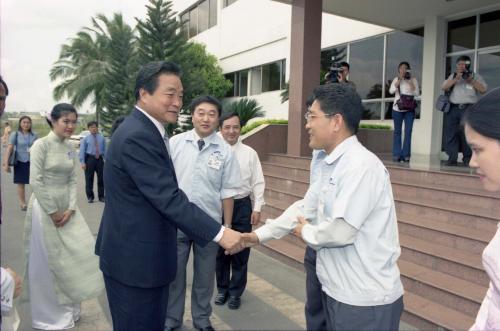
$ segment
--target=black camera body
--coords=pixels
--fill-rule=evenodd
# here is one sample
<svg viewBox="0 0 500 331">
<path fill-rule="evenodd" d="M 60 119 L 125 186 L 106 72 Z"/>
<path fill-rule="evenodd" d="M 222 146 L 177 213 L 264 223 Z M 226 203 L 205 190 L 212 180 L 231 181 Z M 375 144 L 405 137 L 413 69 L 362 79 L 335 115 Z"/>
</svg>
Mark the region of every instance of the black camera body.
<svg viewBox="0 0 500 331">
<path fill-rule="evenodd" d="M 340 63 L 336 62 L 333 62 L 329 69 L 329 71 L 327 81 L 333 83 L 337 83 L 339 82 L 338 78 L 338 74 L 343 71 L 343 68 Z"/>
<path fill-rule="evenodd" d="M 474 75 L 474 72 L 470 70 L 466 69 L 462 74 L 462 78 L 465 80 L 466 80 L 472 77 L 473 79 Z"/>
<path fill-rule="evenodd" d="M 409 70 L 406 70 L 406 71 L 403 78 L 406 80 L 410 80 L 411 78 L 411 70 L 407 69 Z"/>
</svg>

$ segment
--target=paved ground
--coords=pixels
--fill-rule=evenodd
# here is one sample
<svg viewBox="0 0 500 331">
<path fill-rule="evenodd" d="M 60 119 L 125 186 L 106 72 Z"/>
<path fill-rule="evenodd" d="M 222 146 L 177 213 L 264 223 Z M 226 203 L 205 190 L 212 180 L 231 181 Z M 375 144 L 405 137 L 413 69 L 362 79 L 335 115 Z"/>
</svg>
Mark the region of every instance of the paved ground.
<svg viewBox="0 0 500 331">
<path fill-rule="evenodd" d="M 217 330 L 305 330 L 305 321 L 303 312 L 305 299 L 305 274 L 257 251 L 252 249 L 249 267 L 249 273 L 247 290 L 242 298 L 242 307 L 236 311 L 229 310 L 226 306 L 220 307 L 214 305 L 214 313 L 212 317 L 213 326 Z M 3 208 L 3 223 L 1 227 L 1 265 L 10 267 L 17 271 L 21 271 L 22 233 L 25 213 L 20 210 L 17 200 L 16 188 L 12 182 L 12 174 L 7 174 L 3 172 L 1 176 L 1 184 Z M 103 293 L 98 299 L 87 301 L 82 304 L 82 316 L 74 330 L 83 331 L 100 331 L 111 330 L 109 314 L 106 297 Z M 87 204 L 84 190 L 84 178 L 82 170 L 78 170 L 78 183 L 79 187 L 78 196 L 79 206 L 93 233 L 97 232 L 104 204 L 100 203 Z M 29 304 L 17 302 L 17 307 L 22 320 L 20 330 L 32 330 L 30 317 Z M 189 303 L 190 293 L 188 293 L 185 317 L 185 325 L 183 330 L 192 330 Z M 191 284 L 191 269 L 188 274 L 188 289 Z M 404 329 L 409 329 L 405 324 Z"/>
</svg>

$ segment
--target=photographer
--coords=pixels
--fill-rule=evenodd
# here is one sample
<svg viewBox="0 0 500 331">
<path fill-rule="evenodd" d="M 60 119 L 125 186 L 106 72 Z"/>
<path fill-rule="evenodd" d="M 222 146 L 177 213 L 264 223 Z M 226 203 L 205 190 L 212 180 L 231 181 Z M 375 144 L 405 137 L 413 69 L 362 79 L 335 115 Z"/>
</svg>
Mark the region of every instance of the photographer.
<svg viewBox="0 0 500 331">
<path fill-rule="evenodd" d="M 444 138 L 445 150 L 449 158 L 446 164 L 448 166 L 456 166 L 460 147 L 462 147 L 463 159 L 464 165 L 468 166 L 472 153 L 466 141 L 464 131 L 460 124 L 466 109 L 477 102 L 480 94 L 484 94 L 487 90 L 487 85 L 484 80 L 479 74 L 472 72 L 471 67 L 471 60 L 469 56 L 463 55 L 456 60 L 456 71 L 449 76 L 444 82 L 441 89 L 446 92 L 451 91 L 450 98 L 451 106 L 449 112 L 444 114 Z"/>
<path fill-rule="evenodd" d="M 349 70 L 350 72 L 350 67 L 349 63 L 345 62 L 342 62 L 338 63 L 333 63 L 331 67 L 330 66 L 330 71 L 325 75 L 325 79 L 326 83 L 342 83 L 349 84 L 354 88 L 356 88 L 355 84 L 352 82 L 348 80 Z"/>
<path fill-rule="evenodd" d="M 393 152 L 393 162 L 409 162 L 411 154 L 411 139 L 413 123 L 415 118 L 415 109 L 417 105 L 415 99 L 419 94 L 419 85 L 417 80 L 411 74 L 409 62 L 403 61 L 398 66 L 398 76 L 394 78 L 388 92 L 396 95 L 393 103 L 392 116 L 394 121 Z M 403 121 L 404 123 L 405 131 L 403 144 L 401 144 Z"/>
</svg>

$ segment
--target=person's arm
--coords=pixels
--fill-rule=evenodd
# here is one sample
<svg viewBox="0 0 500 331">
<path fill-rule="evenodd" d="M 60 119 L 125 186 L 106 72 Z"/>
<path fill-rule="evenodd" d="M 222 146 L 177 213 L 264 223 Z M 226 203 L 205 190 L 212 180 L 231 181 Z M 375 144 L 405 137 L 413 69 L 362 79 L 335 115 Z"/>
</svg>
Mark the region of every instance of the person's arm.
<svg viewBox="0 0 500 331">
<path fill-rule="evenodd" d="M 12 269 L 0 267 L 1 285 L 1 312 L 9 312 L 13 305 L 13 299 L 17 298 L 21 292 L 22 288 L 22 280 Z"/>
<path fill-rule="evenodd" d="M 61 219 L 56 226 L 60 227 L 64 226 L 67 222 L 69 222 L 71 218 L 74 214 L 76 210 L 77 200 L 77 181 L 75 169 L 76 163 L 76 159 L 73 159 L 74 166 L 73 167 L 70 175 L 68 184 L 69 194 L 69 201 L 68 210 L 64 211 Z"/>
<path fill-rule="evenodd" d="M 7 147 L 4 155 L 3 164 L 2 163 L 3 168 L 6 172 L 10 172 L 10 166 L 8 162 L 9 162 L 10 155 L 13 153 L 13 144 L 11 144 L 9 143 Z"/>
<path fill-rule="evenodd" d="M 354 243 L 358 230 L 340 218 L 332 220 L 328 218 L 326 222 L 322 222 L 316 226 L 310 224 L 302 218 L 299 225 L 295 228 L 294 232 L 297 236 L 302 237 L 309 246 L 316 250 L 323 248 L 342 247 Z"/>
<path fill-rule="evenodd" d="M 102 147 L 101 156 L 103 159 L 103 160 L 105 159 L 106 149 L 106 141 L 105 137 L 101 134 L 100 133 L 102 140 Z"/>
<path fill-rule="evenodd" d="M 231 196 L 231 198 L 227 198 L 222 200 L 224 226 L 228 228 L 232 228 L 232 221 L 234 206 L 234 200 Z"/>
<path fill-rule="evenodd" d="M 240 234 L 230 229 L 225 229 L 197 206 L 189 200 L 184 192 L 180 190 L 175 179 L 175 172 L 173 166 L 166 167 L 169 163 L 167 156 L 162 148 L 151 143 L 151 132 L 140 132 L 126 138 L 122 144 L 121 163 L 141 193 L 160 214 L 168 221 L 173 223 L 190 238 L 200 245 L 204 246 L 218 236 L 220 236 L 219 245 L 233 252 L 243 248 Z"/>
<path fill-rule="evenodd" d="M 410 80 L 414 83 L 412 83 L 414 87 L 413 91 L 412 91 L 414 96 L 417 97 L 420 95 L 419 84 L 416 78 L 412 78 L 412 80 Z"/>
<path fill-rule="evenodd" d="M 446 79 L 442 85 L 442 90 L 446 92 L 447 92 L 461 79 L 462 75 L 462 73 L 461 72 L 457 72 L 454 78 L 452 73 L 447 80 Z"/>
<path fill-rule="evenodd" d="M 252 169 L 251 182 L 252 192 L 251 194 L 254 202 L 253 211 L 251 215 L 251 224 L 255 225 L 260 222 L 261 212 L 261 207 L 265 204 L 264 195 L 265 187 L 265 183 L 262 169 L 260 161 L 257 154 L 254 150 L 251 150 L 251 171 Z"/>
<path fill-rule="evenodd" d="M 84 138 L 83 138 L 80 144 L 79 156 L 79 160 L 82 168 L 83 169 L 85 170 L 86 166 L 85 161 L 85 155 L 87 147 L 86 137 Z"/>
<path fill-rule="evenodd" d="M 477 75 L 478 76 L 474 78 L 470 77 L 468 80 L 468 81 L 473 87 L 473 88 L 481 94 L 482 94 L 486 93 L 487 89 L 487 85 L 484 80 L 481 76 Z"/>
<path fill-rule="evenodd" d="M 389 89 L 389 93 L 391 94 L 395 94 L 399 85 L 399 78 L 397 77 L 395 78 L 394 78 Z"/>
</svg>

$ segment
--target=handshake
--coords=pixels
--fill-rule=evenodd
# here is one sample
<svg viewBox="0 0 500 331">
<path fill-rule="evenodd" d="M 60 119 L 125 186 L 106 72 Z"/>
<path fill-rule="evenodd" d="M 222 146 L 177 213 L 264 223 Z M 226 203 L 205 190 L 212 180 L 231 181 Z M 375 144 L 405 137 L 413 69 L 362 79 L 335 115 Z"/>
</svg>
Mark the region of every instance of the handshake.
<svg viewBox="0 0 500 331">
<path fill-rule="evenodd" d="M 246 248 L 254 246 L 259 244 L 259 240 L 255 232 L 249 233 L 240 233 L 231 229 L 226 228 L 220 241 L 219 240 L 219 245 L 225 249 L 225 255 L 232 255 L 237 253 L 241 251 Z"/>
</svg>

